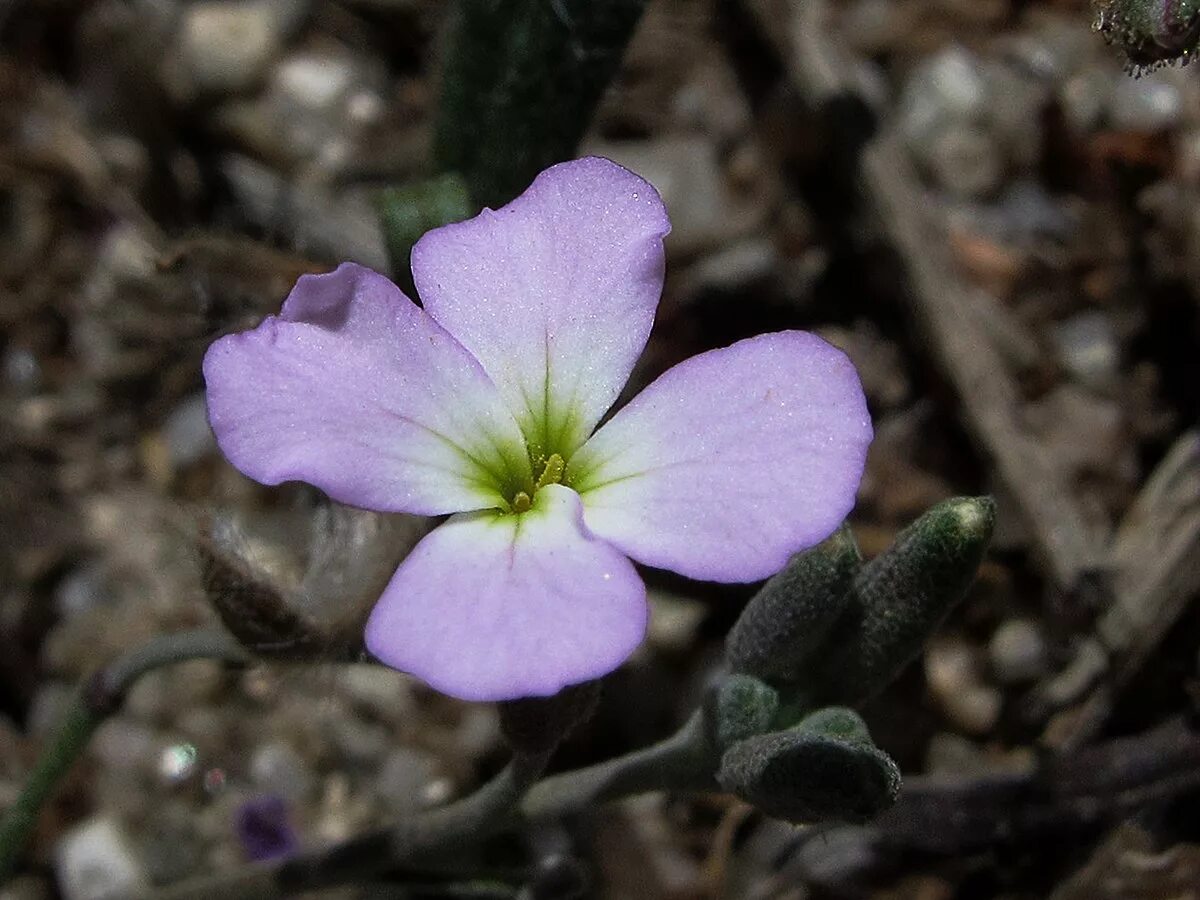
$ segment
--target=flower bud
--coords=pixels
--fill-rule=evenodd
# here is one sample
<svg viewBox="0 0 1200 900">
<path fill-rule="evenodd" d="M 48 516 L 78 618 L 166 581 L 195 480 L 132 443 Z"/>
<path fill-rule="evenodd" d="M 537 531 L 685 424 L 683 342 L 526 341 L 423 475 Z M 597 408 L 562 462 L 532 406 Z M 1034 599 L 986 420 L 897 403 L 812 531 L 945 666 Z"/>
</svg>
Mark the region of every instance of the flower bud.
<svg viewBox="0 0 1200 900">
<path fill-rule="evenodd" d="M 861 563 L 861 557 L 849 528 L 844 526 L 820 544 L 792 558 L 787 566 L 767 582 L 748 604 L 726 640 L 727 657 L 733 670 L 763 678 L 792 679 L 803 662 L 821 643 L 827 631 L 844 607 L 843 597 Z"/>
<path fill-rule="evenodd" d="M 712 736 L 718 747 L 725 748 L 735 742 L 768 731 L 779 706 L 779 696 L 775 689 L 750 675 L 733 674 L 723 679 L 715 691 L 710 695 L 708 713 L 713 726 Z"/>
<path fill-rule="evenodd" d="M 965 593 L 974 578 L 991 536 L 995 517 L 995 503 L 990 497 L 959 497 L 934 506 L 898 535 L 893 545 L 859 570 L 847 595 L 848 607 L 826 639 L 824 654 L 811 665 L 807 688 L 811 700 L 820 704 L 841 703 L 857 705 L 882 689 L 917 655 L 926 640 Z"/>
<path fill-rule="evenodd" d="M 1109 43 L 1118 45 L 1127 56 L 1131 69 L 1138 72 L 1173 62 L 1189 63 L 1200 42 L 1200 0 L 1094 0 L 1096 11 L 1095 27 Z"/>
<path fill-rule="evenodd" d="M 864 723 L 851 709 L 829 708 L 815 712 L 793 728 L 780 732 L 755 736 L 734 744 L 723 756 L 718 778 L 721 785 L 767 814 L 797 824 L 831 820 L 859 822 L 876 815 L 894 802 L 902 780 L 896 764 L 872 743 Z"/>
<path fill-rule="evenodd" d="M 261 656 L 295 659 L 307 659 L 323 655 L 327 649 L 328 639 L 311 619 L 292 608 L 285 594 L 262 573 L 253 571 L 242 557 L 229 549 L 229 542 L 210 534 L 201 534 L 196 544 L 205 591 L 225 626 L 244 647 Z"/>
</svg>

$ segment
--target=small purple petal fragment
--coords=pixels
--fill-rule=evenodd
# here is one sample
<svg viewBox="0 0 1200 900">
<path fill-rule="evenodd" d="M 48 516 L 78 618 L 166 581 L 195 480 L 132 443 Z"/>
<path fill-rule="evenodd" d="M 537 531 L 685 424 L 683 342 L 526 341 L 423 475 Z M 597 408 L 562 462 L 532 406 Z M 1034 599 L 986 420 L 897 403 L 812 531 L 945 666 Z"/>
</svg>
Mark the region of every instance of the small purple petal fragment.
<svg viewBox="0 0 1200 900">
<path fill-rule="evenodd" d="M 296 479 L 318 486 L 337 501 L 376 510 L 434 515 L 493 506 L 503 501 L 501 485 L 529 480 L 529 463 L 520 432 L 479 363 L 438 324 L 383 276 L 355 264 L 344 264 L 330 274 L 301 276 L 277 317 L 269 317 L 256 329 L 217 340 L 203 360 L 210 421 L 223 452 L 238 470 L 267 485 Z"/>
<path fill-rule="evenodd" d="M 565 686 L 597 678 L 616 668 L 642 642 L 647 620 L 645 588 L 629 560 L 583 527 L 579 496 L 558 484 L 539 489 L 532 510 L 521 515 L 490 513 L 458 514 L 424 538 L 403 562 L 372 613 L 366 629 L 366 647 L 385 664 L 417 676 L 441 692 L 466 700 L 481 701 L 552 695 Z"/>
<path fill-rule="evenodd" d="M 413 276 L 425 309 L 483 363 L 536 452 L 568 454 L 582 444 L 624 385 L 647 340 L 661 292 L 664 272 L 663 238 L 671 228 L 662 201 L 653 186 L 609 160 L 592 157 L 559 164 L 543 171 L 518 199 L 496 211 L 485 209 L 478 217 L 429 232 L 413 247 Z"/>
<path fill-rule="evenodd" d="M 234 825 L 241 847 L 247 859 L 256 862 L 284 858 L 294 855 L 300 842 L 290 820 L 288 805 L 282 797 L 275 795 L 266 795 L 247 801 L 237 810 Z"/>
<path fill-rule="evenodd" d="M 791 331 L 763 335 L 693 357 L 670 369 L 606 423 L 567 464 L 566 481 L 582 495 L 587 527 L 639 562 L 700 579 L 738 583 L 762 579 L 781 569 L 791 555 L 826 538 L 852 509 L 873 430 L 855 367 L 843 353 L 810 333 Z"/>
</svg>

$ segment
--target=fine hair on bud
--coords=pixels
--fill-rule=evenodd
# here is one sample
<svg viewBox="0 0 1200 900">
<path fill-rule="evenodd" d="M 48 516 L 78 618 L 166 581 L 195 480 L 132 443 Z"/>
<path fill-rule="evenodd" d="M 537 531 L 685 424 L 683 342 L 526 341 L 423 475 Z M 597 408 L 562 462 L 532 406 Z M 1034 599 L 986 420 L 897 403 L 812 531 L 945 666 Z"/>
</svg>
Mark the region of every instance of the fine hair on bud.
<svg viewBox="0 0 1200 900">
<path fill-rule="evenodd" d="M 995 517 L 995 503 L 990 497 L 960 497 L 935 505 L 899 534 L 890 547 L 859 570 L 847 595 L 847 609 L 828 635 L 822 656 L 813 662 L 806 690 L 812 703 L 857 705 L 884 688 L 920 651 L 928 636 L 937 628 L 961 598 L 974 579 L 991 536 Z"/>
<path fill-rule="evenodd" d="M 726 642 L 726 653 L 732 671 L 785 682 L 796 678 L 806 659 L 818 648 L 844 606 L 844 596 L 861 562 L 861 556 L 848 526 L 842 526 L 822 543 L 793 557 L 786 567 L 768 581 L 750 601 L 730 632 Z"/>
<path fill-rule="evenodd" d="M 329 638 L 312 620 L 295 610 L 290 604 L 284 590 L 275 584 L 265 572 L 256 571 L 236 549 L 238 532 L 227 523 L 210 523 L 197 538 L 196 547 L 200 562 L 202 582 L 207 596 L 225 626 L 241 644 L 254 653 L 261 656 L 297 659 L 313 658 L 328 651 Z"/>
<path fill-rule="evenodd" d="M 889 757 L 872 743 L 864 723 L 852 710 L 836 708 L 817 711 L 794 727 L 784 731 L 754 736 L 736 743 L 723 755 L 717 781 L 726 789 L 774 817 L 798 824 L 831 821 L 862 822 L 894 804 L 901 782 L 899 769 Z"/>
<path fill-rule="evenodd" d="M 304 660 L 357 658 L 361 653 L 361 627 L 370 605 L 396 564 L 427 529 L 417 517 L 378 514 L 322 502 L 313 508 L 289 510 L 284 513 L 202 517 L 195 542 L 205 592 L 224 624 L 245 647 L 260 656 Z"/>
<path fill-rule="evenodd" d="M 713 725 L 712 740 L 723 749 L 736 741 L 768 731 L 779 707 L 779 693 L 769 685 L 750 675 L 734 673 L 722 679 L 706 700 L 708 707 L 708 719 Z"/>
<path fill-rule="evenodd" d="M 1165 64 L 1190 62 L 1200 44 L 1200 0 L 1092 0 L 1096 11 L 1095 27 L 1109 43 L 1116 45 L 1125 53 L 1132 73 L 1140 74 Z"/>
</svg>

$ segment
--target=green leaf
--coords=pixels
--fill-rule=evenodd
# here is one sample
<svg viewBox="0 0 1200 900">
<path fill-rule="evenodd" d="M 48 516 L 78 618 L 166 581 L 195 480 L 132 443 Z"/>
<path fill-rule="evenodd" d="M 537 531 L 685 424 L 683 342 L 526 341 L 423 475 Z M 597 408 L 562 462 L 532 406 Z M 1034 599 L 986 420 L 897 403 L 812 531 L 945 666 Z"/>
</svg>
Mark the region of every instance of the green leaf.
<svg viewBox="0 0 1200 900">
<path fill-rule="evenodd" d="M 540 171 L 552 164 L 573 158 L 602 94 L 617 69 L 647 0 L 459 0 L 451 17 L 446 41 L 434 152 L 440 170 L 462 172 L 477 203 L 495 207 L 511 201 Z"/>
</svg>

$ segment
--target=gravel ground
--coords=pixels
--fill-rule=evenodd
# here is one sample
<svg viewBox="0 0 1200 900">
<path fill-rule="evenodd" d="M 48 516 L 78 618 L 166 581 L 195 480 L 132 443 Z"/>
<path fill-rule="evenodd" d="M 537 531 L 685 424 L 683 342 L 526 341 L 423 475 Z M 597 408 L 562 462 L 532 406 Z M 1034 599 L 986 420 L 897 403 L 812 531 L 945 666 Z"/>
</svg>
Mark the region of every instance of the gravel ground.
<svg viewBox="0 0 1200 900">
<path fill-rule="evenodd" d="M 877 432 L 852 524 L 867 556 L 932 503 L 957 494 L 994 493 L 1001 509 L 994 546 L 969 597 L 893 687 L 863 710 L 875 737 L 907 773 L 901 802 L 875 824 L 796 830 L 728 798 L 641 797 L 530 838 L 525 858 L 563 852 L 584 862 L 595 898 L 1157 898 L 1194 896 L 1200 884 L 1200 741 L 1186 726 L 1196 713 L 1200 518 L 1200 79 L 1186 66 L 1130 78 L 1079 0 L 653 0 L 582 149 L 629 165 L 661 190 L 674 222 L 661 316 L 630 390 L 692 353 L 778 327 L 811 328 L 847 351 L 861 370 Z M 381 187 L 428 173 L 438 34 L 446 11 L 437 0 L 28 0 L 0 5 L 0 810 L 10 803 L 80 677 L 149 636 L 217 621 L 201 583 L 196 522 L 236 522 L 242 547 L 280 578 L 329 641 L 360 620 L 379 582 L 429 523 L 336 509 L 305 488 L 262 489 L 223 462 L 206 424 L 199 360 L 211 339 L 274 311 L 296 276 L 349 258 L 386 270 L 388 257 L 371 203 Z M 467 792 L 504 762 L 495 710 L 451 701 L 398 674 L 367 665 L 255 665 L 235 672 L 203 660 L 148 675 L 102 728 L 41 819 L 27 865 L 3 900 L 119 898 L 289 847 L 326 845 Z M 665 735 L 690 708 L 749 589 L 696 584 L 649 572 L 654 618 L 649 641 L 606 685 L 598 716 L 560 752 L 554 767 L 580 766 Z"/>
</svg>

